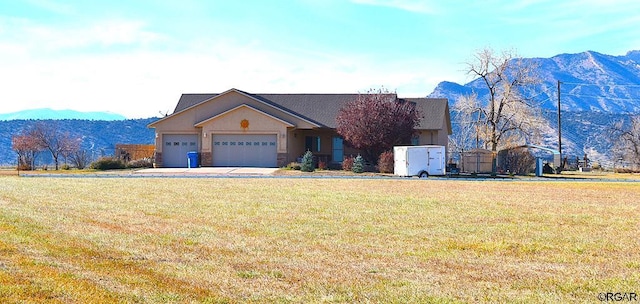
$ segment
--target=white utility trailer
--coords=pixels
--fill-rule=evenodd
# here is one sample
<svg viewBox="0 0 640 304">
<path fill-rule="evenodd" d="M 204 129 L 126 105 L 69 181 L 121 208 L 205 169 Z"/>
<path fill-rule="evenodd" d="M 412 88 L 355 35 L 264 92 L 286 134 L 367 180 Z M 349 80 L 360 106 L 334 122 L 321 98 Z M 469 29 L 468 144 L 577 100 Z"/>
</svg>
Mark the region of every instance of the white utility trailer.
<svg viewBox="0 0 640 304">
<path fill-rule="evenodd" d="M 445 160 L 446 157 L 445 146 L 429 145 L 425 145 L 423 146 L 398 146 L 394 147 L 394 174 L 401 176 L 417 176 L 424 179 L 430 175 L 446 175 Z"/>
</svg>

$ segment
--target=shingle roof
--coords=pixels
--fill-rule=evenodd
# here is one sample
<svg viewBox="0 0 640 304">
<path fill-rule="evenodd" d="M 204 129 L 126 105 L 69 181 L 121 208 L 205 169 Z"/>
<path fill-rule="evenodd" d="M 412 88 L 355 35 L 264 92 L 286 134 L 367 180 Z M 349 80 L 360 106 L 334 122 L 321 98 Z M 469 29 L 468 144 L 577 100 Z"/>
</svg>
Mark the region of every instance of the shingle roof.
<svg viewBox="0 0 640 304">
<path fill-rule="evenodd" d="M 284 111 L 304 118 L 328 128 L 336 128 L 336 118 L 340 109 L 348 102 L 356 98 L 360 94 L 255 94 L 239 91 L 247 95 L 269 104 Z M 416 103 L 423 117 L 420 123 L 419 129 L 441 129 L 444 119 L 449 116 L 448 99 L 421 98 L 401 98 L 405 100 Z M 219 95 L 220 94 L 183 94 L 180 99 L 174 111 L 176 113 L 206 101 Z M 450 130 L 450 123 L 447 118 Z"/>
</svg>

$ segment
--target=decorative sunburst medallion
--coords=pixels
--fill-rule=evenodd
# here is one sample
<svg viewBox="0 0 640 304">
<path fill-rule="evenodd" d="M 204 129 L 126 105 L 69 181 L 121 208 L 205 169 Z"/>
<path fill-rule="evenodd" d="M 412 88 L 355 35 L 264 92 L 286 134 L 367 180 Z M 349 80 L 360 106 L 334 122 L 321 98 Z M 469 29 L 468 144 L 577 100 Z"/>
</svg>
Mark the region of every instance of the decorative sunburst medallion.
<svg viewBox="0 0 640 304">
<path fill-rule="evenodd" d="M 244 120 L 241 120 L 240 124 L 241 128 L 246 129 L 249 127 L 249 121 L 246 119 L 242 119 Z"/>
</svg>

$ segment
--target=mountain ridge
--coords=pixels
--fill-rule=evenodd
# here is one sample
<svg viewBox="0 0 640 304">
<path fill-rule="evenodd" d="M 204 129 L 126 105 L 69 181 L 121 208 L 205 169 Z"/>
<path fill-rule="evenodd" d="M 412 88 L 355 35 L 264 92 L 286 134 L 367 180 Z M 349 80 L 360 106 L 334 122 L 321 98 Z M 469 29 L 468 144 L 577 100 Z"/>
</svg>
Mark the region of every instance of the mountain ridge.
<svg viewBox="0 0 640 304">
<path fill-rule="evenodd" d="M 533 99 L 539 103 L 549 126 L 549 131 L 543 143 L 546 146 L 557 149 L 557 123 L 558 101 L 558 81 L 560 81 L 560 103 L 562 118 L 563 152 L 570 155 L 581 156 L 585 154 L 602 164 L 613 166 L 615 161 L 611 155 L 612 141 L 607 135 L 614 123 L 621 121 L 628 123 L 630 116 L 640 114 L 640 50 L 632 50 L 623 55 L 618 56 L 589 51 L 574 54 L 564 53 L 548 58 L 519 58 L 538 65 L 536 72 L 541 80 L 540 84 L 534 87 Z M 436 98 L 448 98 L 451 107 L 460 97 L 476 94 L 480 101 L 488 101 L 488 91 L 480 79 L 475 79 L 465 84 L 446 81 L 440 82 L 427 97 Z M 453 133 L 461 122 L 456 121 L 456 115 L 452 115 Z"/>
</svg>

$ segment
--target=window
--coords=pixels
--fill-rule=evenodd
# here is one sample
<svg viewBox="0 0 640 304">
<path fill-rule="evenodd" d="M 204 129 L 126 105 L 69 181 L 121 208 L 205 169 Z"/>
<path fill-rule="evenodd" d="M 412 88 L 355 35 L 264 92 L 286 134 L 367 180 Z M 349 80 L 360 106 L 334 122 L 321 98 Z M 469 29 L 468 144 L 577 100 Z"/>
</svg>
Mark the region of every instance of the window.
<svg viewBox="0 0 640 304">
<path fill-rule="evenodd" d="M 332 161 L 340 163 L 343 162 L 344 158 L 344 148 L 343 139 L 340 137 L 333 137 L 332 142 L 332 147 L 333 151 L 332 156 Z"/>
<path fill-rule="evenodd" d="M 318 136 L 306 136 L 305 139 L 305 151 L 320 152 L 321 150 L 321 138 Z"/>
<path fill-rule="evenodd" d="M 413 136 L 411 140 L 411 145 L 417 146 L 418 144 L 419 146 L 419 136 Z"/>
</svg>

